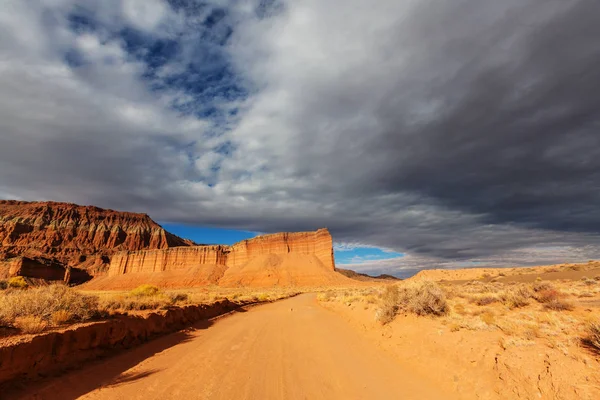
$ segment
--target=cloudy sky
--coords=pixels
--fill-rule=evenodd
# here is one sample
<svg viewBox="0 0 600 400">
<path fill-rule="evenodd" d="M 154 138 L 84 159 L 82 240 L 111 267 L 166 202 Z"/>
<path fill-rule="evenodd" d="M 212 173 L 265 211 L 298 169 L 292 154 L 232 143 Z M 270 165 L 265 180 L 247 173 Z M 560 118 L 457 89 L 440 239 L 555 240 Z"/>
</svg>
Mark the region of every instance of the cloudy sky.
<svg viewBox="0 0 600 400">
<path fill-rule="evenodd" d="M 178 226 L 183 224 L 259 232 L 330 228 L 341 264 L 363 271 L 405 274 L 420 268 L 525 265 L 600 258 L 600 2 L 593 0 L 381 0 L 373 3 L 360 0 L 227 1 L 91 0 L 3 0 L 0 9 L 0 198 L 66 201 L 148 213 L 156 220 Z"/>
</svg>

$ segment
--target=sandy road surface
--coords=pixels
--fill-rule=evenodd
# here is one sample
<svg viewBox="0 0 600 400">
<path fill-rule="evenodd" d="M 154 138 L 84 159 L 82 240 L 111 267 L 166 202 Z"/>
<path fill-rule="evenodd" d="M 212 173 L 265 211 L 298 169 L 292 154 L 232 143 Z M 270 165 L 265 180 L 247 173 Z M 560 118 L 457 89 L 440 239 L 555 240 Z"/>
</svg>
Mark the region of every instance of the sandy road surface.
<svg viewBox="0 0 600 400">
<path fill-rule="evenodd" d="M 61 399 L 232 399 L 448 399 L 452 397 L 439 391 L 425 378 L 419 376 L 393 359 L 353 329 L 339 315 L 318 306 L 314 295 L 303 295 L 294 298 L 258 307 L 223 318 L 212 323 L 201 324 L 190 330 L 173 334 L 39 385 L 10 398 Z"/>
</svg>

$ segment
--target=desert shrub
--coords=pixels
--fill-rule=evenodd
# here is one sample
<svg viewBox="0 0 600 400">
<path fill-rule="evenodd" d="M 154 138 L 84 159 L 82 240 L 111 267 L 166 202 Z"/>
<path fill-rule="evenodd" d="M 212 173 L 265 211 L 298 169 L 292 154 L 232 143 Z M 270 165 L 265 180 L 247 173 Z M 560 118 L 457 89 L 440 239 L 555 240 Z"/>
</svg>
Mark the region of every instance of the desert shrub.
<svg viewBox="0 0 600 400">
<path fill-rule="evenodd" d="M 257 296 L 257 301 L 261 302 L 265 302 L 270 300 L 270 296 L 266 293 L 259 293 Z"/>
<path fill-rule="evenodd" d="M 146 284 L 142 284 L 131 291 L 130 294 L 133 296 L 140 296 L 138 297 L 147 296 L 152 296 L 157 295 L 160 291 L 158 287 L 152 285 Z"/>
<path fill-rule="evenodd" d="M 35 288 L 25 291 L 14 291 L 0 297 L 0 318 L 12 325 L 17 327 L 17 321 L 21 321 L 20 324 L 30 323 L 33 324 L 33 320 L 23 322 L 23 317 L 35 317 L 41 319 L 47 324 L 52 321 L 53 314 L 62 311 L 69 314 L 71 320 L 81 321 L 90 319 L 96 316 L 98 311 L 97 297 L 84 295 L 74 290 L 62 285 L 52 285 L 45 287 Z"/>
<path fill-rule="evenodd" d="M 372 294 L 369 294 L 364 297 L 364 301 L 368 304 L 373 304 L 377 303 L 377 298 L 376 296 Z"/>
<path fill-rule="evenodd" d="M 488 311 L 480 315 L 480 317 L 484 323 L 485 323 L 488 325 L 494 325 L 496 321 L 496 317 L 494 313 Z"/>
<path fill-rule="evenodd" d="M 69 322 L 73 319 L 73 317 L 69 311 L 65 310 L 59 310 L 52 313 L 50 320 L 53 325 L 57 326 L 65 324 Z"/>
<path fill-rule="evenodd" d="M 521 285 L 508 289 L 501 294 L 500 298 L 503 303 L 510 308 L 517 308 L 527 306 L 532 295 L 531 291 L 525 286 Z"/>
<path fill-rule="evenodd" d="M 377 321 L 383 324 L 387 324 L 393 320 L 398 310 L 399 293 L 398 286 L 394 285 L 388 285 L 381 294 L 380 299 L 380 305 L 377 310 L 375 317 Z"/>
<path fill-rule="evenodd" d="M 336 295 L 333 291 L 329 290 L 329 291 L 319 293 L 317 296 L 318 300 L 321 301 L 325 301 L 325 302 L 333 300 L 336 296 Z"/>
<path fill-rule="evenodd" d="M 595 351 L 600 353 L 600 322 L 595 322 L 589 323 L 586 329 L 586 334 L 582 340 L 585 345 Z"/>
<path fill-rule="evenodd" d="M 573 304 L 567 301 L 556 298 L 556 299 L 549 300 L 548 302 L 544 303 L 544 309 L 548 310 L 561 311 L 569 311 L 574 309 L 574 308 Z"/>
<path fill-rule="evenodd" d="M 539 292 L 543 291 L 555 289 L 554 288 L 549 282 L 537 282 L 532 285 L 533 292 Z"/>
<path fill-rule="evenodd" d="M 28 287 L 28 284 L 24 277 L 20 276 L 15 276 L 17 277 L 12 277 L 8 279 L 7 283 L 10 288 L 20 289 L 24 289 Z"/>
<path fill-rule="evenodd" d="M 433 315 L 438 316 L 446 314 L 449 310 L 445 293 L 443 289 L 434 282 L 428 281 L 424 281 L 417 285 L 403 289 L 400 294 L 400 301 L 403 308 L 418 315 Z"/>
<path fill-rule="evenodd" d="M 164 294 L 159 294 L 152 296 L 148 295 L 144 296 L 134 295 L 121 295 L 103 298 L 100 303 L 100 309 L 108 311 L 114 311 L 118 310 L 127 311 L 132 311 L 151 310 L 168 308 L 174 304 L 173 300 L 168 296 Z"/>
<path fill-rule="evenodd" d="M 479 306 L 483 306 L 487 305 L 492 304 L 499 301 L 499 299 L 495 296 L 488 296 L 484 295 L 484 296 L 471 297 L 470 302 Z"/>
<path fill-rule="evenodd" d="M 534 295 L 534 297 L 538 302 L 543 303 L 547 303 L 551 301 L 557 300 L 565 296 L 557 290 L 555 289 L 545 289 L 547 290 L 542 290 L 538 292 Z"/>
<path fill-rule="evenodd" d="M 27 316 L 22 316 L 18 317 L 13 321 L 12 325 L 19 329 L 22 333 L 31 334 L 40 333 L 48 326 L 48 322 L 40 317 L 31 315 Z"/>
<path fill-rule="evenodd" d="M 596 280 L 585 277 L 583 279 L 582 277 L 582 281 L 585 285 L 592 286 L 597 284 Z"/>
<path fill-rule="evenodd" d="M 594 297 L 594 294 L 589 292 L 583 292 L 579 294 L 578 297 L 583 298 L 589 298 Z"/>
<path fill-rule="evenodd" d="M 0 280 L 0 290 L 4 290 L 8 288 L 8 282 L 4 280 Z"/>
<path fill-rule="evenodd" d="M 189 297 L 188 294 L 184 293 L 167 293 L 167 295 L 173 304 L 184 302 L 188 301 Z"/>
</svg>

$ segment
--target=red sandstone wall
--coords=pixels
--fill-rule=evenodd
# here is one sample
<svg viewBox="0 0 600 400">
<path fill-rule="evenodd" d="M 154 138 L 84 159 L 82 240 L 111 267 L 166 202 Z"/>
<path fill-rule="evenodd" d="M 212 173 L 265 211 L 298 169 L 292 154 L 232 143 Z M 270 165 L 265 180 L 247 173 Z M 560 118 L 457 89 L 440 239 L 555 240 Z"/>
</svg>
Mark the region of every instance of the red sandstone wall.
<svg viewBox="0 0 600 400">
<path fill-rule="evenodd" d="M 233 267 L 238 267 L 244 265 L 252 258 L 268 254 L 284 254 L 291 253 L 307 255 L 314 255 L 329 269 L 334 270 L 333 249 L 332 237 L 327 229 L 320 229 L 314 232 L 279 233 L 261 236 L 234 244 L 227 260 L 227 265 Z"/>
<path fill-rule="evenodd" d="M 334 271 L 333 245 L 332 238 L 327 229 L 320 229 L 314 232 L 280 233 L 261 236 L 237 243 L 232 246 L 200 246 L 182 247 L 160 250 L 151 250 L 117 253 L 112 257 L 108 273 L 109 277 L 135 273 L 145 273 L 183 270 L 205 266 L 221 266 L 238 268 L 259 257 L 271 254 L 281 255 L 292 254 L 315 256 L 327 270 Z"/>
<path fill-rule="evenodd" d="M 113 256 L 110 263 L 108 275 L 113 276 L 129 273 L 140 273 L 179 270 L 190 268 L 202 265 L 226 265 L 228 246 L 193 246 L 191 247 L 185 247 L 160 250 L 154 250 L 118 253 Z"/>
</svg>

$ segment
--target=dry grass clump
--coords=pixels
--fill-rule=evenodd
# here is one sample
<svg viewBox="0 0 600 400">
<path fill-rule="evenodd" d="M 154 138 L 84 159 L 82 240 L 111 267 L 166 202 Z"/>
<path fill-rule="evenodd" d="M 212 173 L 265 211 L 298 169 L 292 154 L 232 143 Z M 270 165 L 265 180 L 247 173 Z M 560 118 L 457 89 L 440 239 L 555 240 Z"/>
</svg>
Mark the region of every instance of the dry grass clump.
<svg viewBox="0 0 600 400">
<path fill-rule="evenodd" d="M 328 291 L 319 293 L 316 298 L 320 301 L 329 302 L 327 301 L 332 301 L 336 296 L 335 292 L 334 292 L 330 290 Z"/>
<path fill-rule="evenodd" d="M 561 311 L 569 311 L 574 309 L 574 305 L 571 303 L 567 301 L 556 298 L 546 302 L 544 305 L 544 309 L 548 310 Z"/>
<path fill-rule="evenodd" d="M 537 282 L 533 284 L 532 288 L 535 293 L 554 289 L 554 286 L 548 282 L 547 282 L 541 281 L 543 282 Z"/>
<path fill-rule="evenodd" d="M 583 283 L 588 286 L 592 286 L 597 284 L 596 280 L 585 277 L 583 277 L 582 280 Z"/>
<path fill-rule="evenodd" d="M 34 334 L 39 333 L 46 329 L 48 325 L 48 322 L 40 317 L 36 316 L 19 316 L 13 321 L 12 325 L 18 329 L 23 333 L 28 334 Z"/>
<path fill-rule="evenodd" d="M 70 311 L 66 310 L 59 310 L 53 313 L 52 314 L 50 319 L 52 324 L 53 325 L 58 326 L 66 324 L 70 322 L 73 318 L 73 316 Z"/>
<path fill-rule="evenodd" d="M 583 344 L 598 353 L 600 353 L 600 321 L 597 322 L 593 322 L 589 323 L 586 329 L 586 336 L 582 340 Z"/>
<path fill-rule="evenodd" d="M 491 295 L 484 295 L 480 296 L 471 297 L 470 302 L 479 306 L 484 306 L 495 303 L 499 301 L 498 297 Z"/>
<path fill-rule="evenodd" d="M 400 297 L 399 294 L 399 290 L 397 285 L 388 285 L 381 294 L 380 300 L 381 302 L 379 307 L 376 312 L 375 319 L 384 325 L 392 321 L 395 317 L 398 310 L 398 305 Z"/>
<path fill-rule="evenodd" d="M 376 319 L 384 324 L 393 320 L 398 311 L 402 310 L 419 315 L 428 315 L 439 316 L 447 314 L 449 310 L 446 294 L 443 288 L 434 282 L 428 281 L 421 281 L 412 283 L 401 287 L 394 285 L 387 286 L 381 295 L 380 307 L 378 309 L 376 315 Z"/>
<path fill-rule="evenodd" d="M 400 298 L 401 306 L 409 311 L 419 315 L 433 315 L 438 316 L 446 314 L 449 309 L 445 293 L 443 289 L 439 285 L 434 282 L 429 281 L 425 281 L 411 287 L 404 288 L 400 292 Z"/>
<path fill-rule="evenodd" d="M 534 295 L 534 298 L 540 303 L 546 303 L 557 300 L 565 296 L 562 293 L 555 289 L 546 289 L 538 292 Z"/>
<path fill-rule="evenodd" d="M 479 281 L 471 281 L 465 283 L 460 289 L 460 294 L 457 295 L 460 297 L 466 297 L 465 294 L 483 294 L 496 293 L 500 291 L 504 284 L 497 282 L 490 282 L 486 283 Z"/>
<path fill-rule="evenodd" d="M 500 295 L 500 300 L 507 306 L 511 309 L 527 306 L 530 302 L 529 300 L 533 295 L 530 289 L 523 285 L 518 285 L 520 286 L 513 287 L 506 290 Z"/>
<path fill-rule="evenodd" d="M 169 294 L 161 293 L 154 295 L 116 295 L 108 297 L 103 297 L 100 301 L 100 308 L 107 311 L 137 311 L 161 309 L 165 309 L 178 303 L 184 301 L 178 301 L 176 296 L 169 296 Z"/>
<path fill-rule="evenodd" d="M 84 295 L 63 285 L 50 285 L 50 286 L 24 290 L 13 291 L 0 297 L 0 318 L 6 324 L 20 329 L 24 332 L 33 333 L 36 325 L 45 327 L 51 324 L 55 325 L 69 321 L 83 321 L 88 320 L 98 315 L 98 302 L 96 297 Z"/>
<path fill-rule="evenodd" d="M 8 282 L 4 280 L 0 280 L 0 290 L 6 290 L 8 287 Z"/>
<path fill-rule="evenodd" d="M 143 284 L 125 294 L 116 294 L 108 296 L 101 296 L 99 308 L 108 311 L 135 311 L 163 309 L 182 303 L 188 303 L 190 298 L 187 293 L 179 292 L 162 292 L 158 287 L 151 285 Z"/>
</svg>

